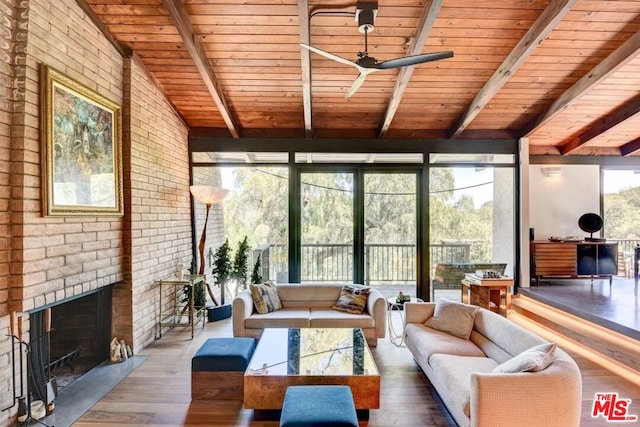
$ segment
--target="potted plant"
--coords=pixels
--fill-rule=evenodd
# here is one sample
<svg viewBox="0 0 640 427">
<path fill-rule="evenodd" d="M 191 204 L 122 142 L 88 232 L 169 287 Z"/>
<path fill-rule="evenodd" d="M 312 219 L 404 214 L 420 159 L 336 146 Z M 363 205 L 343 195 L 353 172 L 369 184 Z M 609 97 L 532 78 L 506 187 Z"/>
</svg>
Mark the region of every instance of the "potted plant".
<svg viewBox="0 0 640 427">
<path fill-rule="evenodd" d="M 183 309 L 183 313 L 189 308 L 188 304 L 190 299 L 192 290 L 195 289 L 194 300 L 194 307 L 196 311 L 200 310 L 205 308 L 206 304 L 206 294 L 204 286 L 199 286 L 183 285 L 183 297 L 181 301 L 183 303 L 187 303 Z M 195 275 L 196 271 L 196 265 L 193 259 L 189 271 L 189 275 Z M 184 270 L 184 264 L 180 263 L 178 267 L 180 270 L 181 266 Z"/>
<path fill-rule="evenodd" d="M 247 241 L 247 236 L 245 236 L 243 240 L 239 244 L 239 246 L 235 254 L 232 273 L 233 277 L 236 281 L 236 295 L 240 287 L 243 291 L 247 286 L 248 256 L 249 250 L 249 245 Z"/>
<path fill-rule="evenodd" d="M 259 254 L 253 268 L 251 276 L 251 283 L 256 284 L 260 284 L 263 282 L 263 278 L 261 272 L 261 254 Z"/>
<path fill-rule="evenodd" d="M 225 301 L 225 292 L 226 286 L 233 273 L 233 266 L 231 260 L 231 251 L 227 238 L 225 241 L 216 251 L 214 255 L 213 268 L 212 272 L 215 280 L 216 285 L 220 286 L 220 295 L 221 305 L 224 305 Z"/>
</svg>

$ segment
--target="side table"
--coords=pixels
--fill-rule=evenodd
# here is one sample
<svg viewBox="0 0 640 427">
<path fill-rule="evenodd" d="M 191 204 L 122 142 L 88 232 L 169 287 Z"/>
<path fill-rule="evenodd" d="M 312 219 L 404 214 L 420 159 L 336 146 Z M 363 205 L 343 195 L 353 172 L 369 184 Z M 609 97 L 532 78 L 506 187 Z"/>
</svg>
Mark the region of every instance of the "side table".
<svg viewBox="0 0 640 427">
<path fill-rule="evenodd" d="M 183 278 L 179 280 L 176 276 L 157 281 L 160 289 L 160 294 L 159 303 L 160 304 L 158 325 L 159 333 L 158 339 L 162 337 L 162 328 L 166 327 L 170 328 L 182 326 L 191 326 L 191 337 L 193 340 L 194 334 L 194 327 L 197 322 L 202 321 L 202 326 L 204 329 L 206 309 L 205 307 L 196 308 L 194 303 L 195 287 L 202 287 L 201 292 L 204 293 L 205 279 L 203 275 L 187 275 Z M 185 286 L 191 287 L 191 291 L 187 302 L 183 302 L 184 296 L 183 290 Z M 182 321 L 184 317 L 188 318 L 186 322 Z"/>
<path fill-rule="evenodd" d="M 398 303 L 395 296 L 387 298 L 388 311 L 387 309 L 388 318 L 387 320 L 389 337 L 392 344 L 398 347 L 404 347 L 404 325 L 406 316 L 404 312 L 404 303 Z M 393 317 L 392 315 L 393 311 L 398 311 L 402 325 L 400 331 L 396 331 L 393 322 Z M 412 297 L 409 302 L 423 302 L 422 298 Z"/>
<path fill-rule="evenodd" d="M 511 288 L 514 284 L 513 279 L 507 278 L 503 279 L 485 279 L 478 283 L 473 283 L 464 278 L 461 283 L 461 302 L 478 306 L 503 315 L 506 317 L 511 309 Z"/>
</svg>

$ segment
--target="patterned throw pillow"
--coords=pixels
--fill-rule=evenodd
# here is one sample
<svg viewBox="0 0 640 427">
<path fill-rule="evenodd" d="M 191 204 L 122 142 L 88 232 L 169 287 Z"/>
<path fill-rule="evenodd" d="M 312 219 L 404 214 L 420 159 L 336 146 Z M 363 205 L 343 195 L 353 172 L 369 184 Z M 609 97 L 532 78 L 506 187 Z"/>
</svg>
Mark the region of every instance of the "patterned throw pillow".
<svg viewBox="0 0 640 427">
<path fill-rule="evenodd" d="M 364 311 L 371 289 L 367 287 L 344 285 L 341 290 L 341 293 L 339 299 L 332 308 L 335 310 L 346 312 L 352 314 L 360 314 Z"/>
<path fill-rule="evenodd" d="M 255 308 L 259 314 L 264 314 L 282 309 L 282 305 L 275 285 L 268 283 L 263 284 L 250 284 L 250 288 Z"/>
</svg>

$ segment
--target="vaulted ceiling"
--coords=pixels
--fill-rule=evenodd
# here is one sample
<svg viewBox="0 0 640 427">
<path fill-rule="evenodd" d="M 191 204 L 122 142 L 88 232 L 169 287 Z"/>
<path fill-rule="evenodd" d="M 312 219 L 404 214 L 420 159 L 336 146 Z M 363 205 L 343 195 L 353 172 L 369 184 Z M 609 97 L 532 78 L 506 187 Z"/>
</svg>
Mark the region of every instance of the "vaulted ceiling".
<svg viewBox="0 0 640 427">
<path fill-rule="evenodd" d="M 244 137 L 384 138 L 397 139 L 446 138 L 464 143 L 468 138 L 529 138 L 531 154 L 593 155 L 638 155 L 640 151 L 640 1 L 604 0 L 379 0 L 374 32 L 368 35 L 368 53 L 381 61 L 413 54 L 452 50 L 455 57 L 409 67 L 371 73 L 353 97 L 344 97 L 358 73 L 355 69 L 299 47 L 302 42 L 354 61 L 365 43 L 354 19 L 356 0 L 119 0 L 77 0 L 124 53 L 135 52 L 192 131 L 201 135 Z"/>
</svg>

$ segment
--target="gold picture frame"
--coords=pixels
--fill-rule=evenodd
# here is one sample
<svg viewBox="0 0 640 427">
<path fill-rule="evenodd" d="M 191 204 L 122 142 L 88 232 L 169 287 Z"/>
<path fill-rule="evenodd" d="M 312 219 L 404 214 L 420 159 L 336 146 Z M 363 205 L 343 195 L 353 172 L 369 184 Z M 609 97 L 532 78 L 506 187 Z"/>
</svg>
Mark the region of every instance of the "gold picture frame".
<svg viewBox="0 0 640 427">
<path fill-rule="evenodd" d="M 44 216 L 123 216 L 122 189 L 121 112 L 120 106 L 71 78 L 44 64 L 41 67 L 41 102 L 42 202 Z"/>
</svg>

